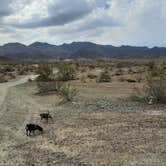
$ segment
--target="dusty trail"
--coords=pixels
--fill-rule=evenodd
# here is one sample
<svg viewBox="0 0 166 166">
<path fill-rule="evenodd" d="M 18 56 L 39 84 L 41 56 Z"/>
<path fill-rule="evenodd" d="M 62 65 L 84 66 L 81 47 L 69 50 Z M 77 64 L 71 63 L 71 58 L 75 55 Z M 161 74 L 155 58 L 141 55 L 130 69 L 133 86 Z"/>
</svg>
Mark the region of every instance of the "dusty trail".
<svg viewBox="0 0 166 166">
<path fill-rule="evenodd" d="M 5 83 L 1 83 L 0 86 L 0 117 L 2 113 L 2 108 L 1 110 L 2 105 L 5 100 L 7 94 L 10 87 L 14 87 L 14 86 L 22 84 L 27 82 L 29 78 L 30 79 L 33 79 L 37 76 L 35 75 L 27 75 L 29 76 L 25 76 L 20 79 Z"/>
<path fill-rule="evenodd" d="M 29 97 L 19 92 L 14 88 L 12 87 L 23 84 L 27 82 L 29 78 L 33 79 L 37 76 L 33 75 L 29 75 L 21 78 L 20 79 L 5 83 L 0 84 L 0 147 L 1 145 L 0 152 L 0 161 L 5 157 L 6 158 L 10 154 L 12 150 L 9 150 L 9 147 L 16 146 L 21 142 L 24 144 L 25 140 L 26 142 L 24 131 L 25 122 L 26 123 L 34 118 L 30 111 L 33 111 L 36 107 L 36 112 L 41 107 L 36 103 Z M 0 166 L 4 164 L 3 162 L 3 164 L 0 162 Z M 22 114 L 26 113 L 26 116 Z"/>
<path fill-rule="evenodd" d="M 1 83 L 0 86 L 0 95 L 1 93 L 0 98 L 0 108 L 3 103 L 9 88 L 11 87 L 25 83 L 29 80 L 27 79 L 33 79 L 37 76 L 33 75 L 27 75 L 29 76 L 25 76 L 20 79 L 13 81 L 5 83 Z"/>
</svg>

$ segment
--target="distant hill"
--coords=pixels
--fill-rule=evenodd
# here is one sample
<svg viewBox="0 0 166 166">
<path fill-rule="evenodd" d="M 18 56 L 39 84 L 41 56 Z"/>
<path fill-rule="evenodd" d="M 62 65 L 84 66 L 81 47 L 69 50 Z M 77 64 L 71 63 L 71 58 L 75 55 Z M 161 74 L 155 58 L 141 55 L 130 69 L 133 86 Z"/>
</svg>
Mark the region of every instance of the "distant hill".
<svg viewBox="0 0 166 166">
<path fill-rule="evenodd" d="M 125 46 L 117 47 L 110 45 L 101 45 L 89 42 L 74 42 L 70 44 L 56 45 L 49 44 L 47 43 L 36 42 L 27 46 L 20 43 L 9 43 L 2 46 L 0 46 L 0 56 L 14 59 L 25 60 L 41 60 L 62 59 L 100 59 L 121 58 L 139 58 L 160 57 L 166 57 L 166 47 L 157 47 L 151 48 L 145 47 L 141 47 Z"/>
<path fill-rule="evenodd" d="M 13 59 L 7 57 L 1 56 L 0 57 L 0 62 L 6 62 L 13 61 Z"/>
</svg>

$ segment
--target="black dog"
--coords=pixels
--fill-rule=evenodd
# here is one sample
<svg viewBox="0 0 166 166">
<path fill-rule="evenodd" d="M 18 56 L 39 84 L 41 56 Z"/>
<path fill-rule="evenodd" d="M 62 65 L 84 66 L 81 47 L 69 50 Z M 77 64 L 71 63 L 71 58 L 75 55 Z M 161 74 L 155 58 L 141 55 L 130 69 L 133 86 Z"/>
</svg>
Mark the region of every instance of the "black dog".
<svg viewBox="0 0 166 166">
<path fill-rule="evenodd" d="M 31 132 L 33 132 L 34 134 L 35 130 L 37 130 L 41 132 L 43 132 L 43 128 L 40 126 L 36 124 L 27 124 L 25 128 L 26 131 L 26 135 L 29 136 L 30 136 Z"/>
<path fill-rule="evenodd" d="M 43 119 L 47 119 L 46 120 L 48 124 L 48 119 L 53 119 L 51 115 L 49 113 L 48 111 L 48 113 L 44 113 L 40 114 L 41 120 Z"/>
</svg>

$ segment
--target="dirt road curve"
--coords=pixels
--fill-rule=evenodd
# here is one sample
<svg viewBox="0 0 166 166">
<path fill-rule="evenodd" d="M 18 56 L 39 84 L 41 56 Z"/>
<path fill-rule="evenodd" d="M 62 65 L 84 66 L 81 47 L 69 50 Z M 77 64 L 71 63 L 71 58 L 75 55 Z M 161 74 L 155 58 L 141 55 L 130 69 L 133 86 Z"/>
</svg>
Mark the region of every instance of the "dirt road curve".
<svg viewBox="0 0 166 166">
<path fill-rule="evenodd" d="M 36 78 L 36 75 L 27 75 L 29 76 L 25 76 L 21 78 L 14 81 L 9 82 L 5 83 L 1 83 L 0 86 L 0 95 L 1 93 L 0 98 L 0 108 L 2 104 L 3 103 L 7 93 L 8 89 L 8 88 L 21 84 L 25 83 L 29 80 L 27 79 L 32 79 Z"/>
</svg>

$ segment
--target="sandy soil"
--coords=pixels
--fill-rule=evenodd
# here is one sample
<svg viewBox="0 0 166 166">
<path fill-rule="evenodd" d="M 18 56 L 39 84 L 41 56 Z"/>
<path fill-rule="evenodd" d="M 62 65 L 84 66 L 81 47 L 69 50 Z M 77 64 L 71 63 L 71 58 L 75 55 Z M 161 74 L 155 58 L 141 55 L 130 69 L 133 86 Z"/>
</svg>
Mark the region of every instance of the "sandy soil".
<svg viewBox="0 0 166 166">
<path fill-rule="evenodd" d="M 20 80 L 0 85 L 0 91 L 1 95 L 0 102 L 1 107 L 0 112 L 0 166 L 48 166 L 122 166 L 165 166 L 166 160 L 166 108 L 164 105 L 160 106 L 148 106 L 141 104 L 118 99 L 121 93 L 118 86 L 121 86 L 121 91 L 126 94 L 125 88 L 127 87 L 127 83 L 123 88 L 122 84 L 116 85 L 112 84 L 98 85 L 92 83 L 88 85 L 84 84 L 73 83 L 76 87 L 80 89 L 80 93 L 78 97 L 73 103 L 69 103 L 62 105 L 58 105 L 59 98 L 55 95 L 45 96 L 40 96 L 36 95 L 37 90 L 34 83 L 21 84 L 27 82 L 27 77 Z M 25 124 L 30 122 L 40 124 L 44 129 L 44 134 L 37 133 L 33 136 L 29 137 L 25 136 Z M 44 112 L 49 109 L 54 120 L 47 123 L 39 119 L 39 112 Z M 116 94 L 114 99 L 113 93 Z M 129 94 L 131 89 L 129 89 Z"/>
</svg>

